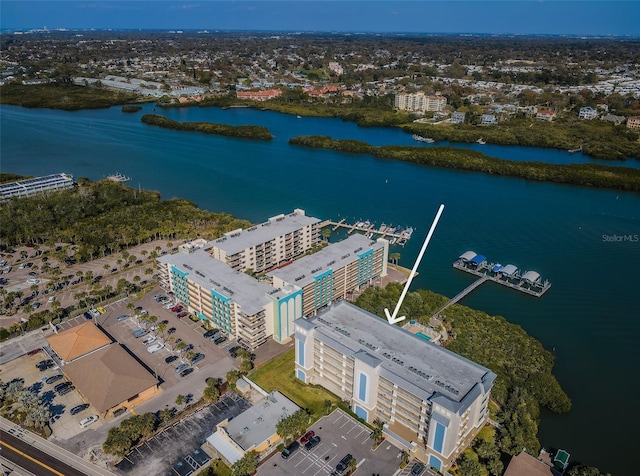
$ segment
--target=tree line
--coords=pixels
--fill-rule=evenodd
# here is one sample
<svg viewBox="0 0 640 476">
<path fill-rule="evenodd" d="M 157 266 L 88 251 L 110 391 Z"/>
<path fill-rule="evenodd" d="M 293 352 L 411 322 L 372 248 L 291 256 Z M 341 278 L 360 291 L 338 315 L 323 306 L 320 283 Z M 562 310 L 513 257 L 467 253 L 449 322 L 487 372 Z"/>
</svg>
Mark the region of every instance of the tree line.
<svg viewBox="0 0 640 476">
<path fill-rule="evenodd" d="M 525 162 L 500 159 L 487 156 L 479 152 L 446 147 L 386 146 L 374 146 L 361 141 L 345 139 L 335 140 L 328 136 L 295 136 L 288 141 L 292 144 L 315 148 L 321 148 L 356 154 L 368 154 L 379 158 L 399 160 L 437 167 L 480 172 L 493 175 L 523 178 L 529 180 L 623 190 L 640 191 L 640 170 L 631 168 L 607 166 L 596 164 L 553 164 L 541 162 Z"/>
<path fill-rule="evenodd" d="M 232 137 L 236 137 L 267 141 L 275 138 L 265 126 L 243 125 L 236 126 L 204 122 L 181 122 L 166 118 L 164 116 L 153 114 L 142 115 L 142 122 L 149 125 L 153 125 L 170 129 L 185 131 L 194 131 L 209 134 L 214 134 Z"/>
</svg>

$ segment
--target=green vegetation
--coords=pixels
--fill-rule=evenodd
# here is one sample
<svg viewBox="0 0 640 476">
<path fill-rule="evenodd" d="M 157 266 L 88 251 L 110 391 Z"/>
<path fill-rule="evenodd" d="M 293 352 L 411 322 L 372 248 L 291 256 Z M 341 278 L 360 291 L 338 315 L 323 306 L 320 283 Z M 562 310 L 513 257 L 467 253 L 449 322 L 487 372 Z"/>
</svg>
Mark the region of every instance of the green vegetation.
<svg viewBox="0 0 640 476">
<path fill-rule="evenodd" d="M 46 108 L 68 110 L 74 110 L 106 108 L 136 100 L 136 95 L 95 87 L 89 87 L 55 83 L 47 84 L 26 86 L 21 84 L 12 83 L 0 87 L 0 104 L 6 104 L 32 108 Z"/>
<path fill-rule="evenodd" d="M 159 192 L 134 190 L 119 183 L 107 181 L 90 182 L 86 179 L 79 179 L 77 187 L 56 192 L 12 199 L 0 204 L 0 241 L 6 245 L 18 245 L 28 243 L 70 243 L 75 245 L 75 260 L 84 261 L 137 244 L 161 238 L 190 239 L 198 237 L 212 239 L 236 228 L 247 227 L 250 223 L 223 213 L 215 213 L 199 210 L 193 203 L 183 199 L 161 200 Z"/>
<path fill-rule="evenodd" d="M 0 416 L 23 426 L 44 437 L 48 437 L 50 433 L 48 426 L 49 420 L 51 416 L 51 412 L 48 404 L 38 395 L 38 391 L 32 387 L 25 388 L 22 380 L 15 379 L 7 383 L 0 381 Z"/>
<path fill-rule="evenodd" d="M 537 454 L 540 448 L 537 438 L 540 405 L 558 414 L 571 410 L 571 401 L 552 374 L 554 358 L 539 342 L 527 334 L 520 326 L 510 323 L 501 316 L 491 316 L 461 305 L 454 305 L 447 309 L 443 322 L 450 338 L 445 344 L 446 348 L 492 370 L 497 376 L 492 391 L 492 397 L 499 406 L 494 418 L 502 425 L 495 442 L 483 443 L 483 449 L 478 448 L 479 442 L 474 443 L 474 448 L 459 459 L 459 474 L 480 474 L 479 467 L 492 474 L 501 474 L 500 459 L 496 454 L 500 451 L 509 455 L 516 455 L 525 448 L 532 454 Z M 408 293 L 399 312 L 427 325 L 430 317 L 447 301 L 447 297 L 425 290 Z M 357 305 L 377 315 L 383 315 L 384 309 L 394 307 L 403 288 L 398 284 L 390 284 L 385 289 L 373 288 L 367 289 L 356 301 Z"/>
<path fill-rule="evenodd" d="M 254 451 L 246 452 L 242 458 L 232 465 L 231 470 L 231 476 L 249 476 L 255 473 L 258 465 L 258 454 Z"/>
<path fill-rule="evenodd" d="M 219 459 L 212 462 L 202 471 L 197 473 L 198 476 L 231 476 L 231 469 L 227 466 Z"/>
<path fill-rule="evenodd" d="M 320 386 L 306 385 L 296 378 L 294 368 L 295 349 L 292 349 L 250 373 L 249 378 L 268 392 L 278 390 L 302 408 L 310 412 L 314 420 L 326 414 L 326 400 L 330 401 L 332 405 L 337 405 L 340 400 L 334 395 Z"/>
<path fill-rule="evenodd" d="M 33 178 L 33 176 L 25 176 L 17 174 L 2 172 L 0 172 L 0 184 L 24 180 L 28 178 Z"/>
<path fill-rule="evenodd" d="M 362 100 L 344 103 L 341 96 L 337 96 L 335 101 L 329 103 L 324 100 L 313 100 L 299 88 L 294 89 L 284 89 L 282 95 L 275 99 L 263 102 L 249 101 L 237 99 L 234 92 L 228 95 L 208 98 L 199 103 L 200 107 L 212 106 L 227 107 L 234 105 L 242 105 L 256 109 L 267 110 L 289 114 L 310 117 L 329 117 L 340 118 L 346 121 L 353 121 L 363 127 L 382 127 L 397 126 L 414 120 L 419 116 L 405 111 L 393 111 L 392 102 L 382 97 L 366 97 Z"/>
<path fill-rule="evenodd" d="M 128 113 L 132 113 L 140 111 L 142 108 L 142 106 L 136 105 L 124 105 L 126 106 L 122 106 L 122 112 Z"/>
<path fill-rule="evenodd" d="M 145 414 L 133 416 L 122 421 L 120 425 L 116 427 L 112 427 L 109 431 L 106 439 L 102 446 L 105 453 L 123 457 L 144 438 L 150 435 L 156 428 L 157 421 L 153 413 L 145 413 Z"/>
<path fill-rule="evenodd" d="M 335 140 L 327 136 L 297 136 L 288 140 L 292 144 L 358 154 L 369 154 L 379 158 L 399 160 L 437 167 L 475 171 L 494 175 L 516 177 L 532 180 L 623 190 L 640 191 L 640 170 L 624 167 L 616 167 L 593 164 L 552 164 L 540 162 L 524 162 L 505 160 L 490 157 L 478 152 L 462 150 L 449 147 L 435 147 L 431 148 L 408 146 L 373 146 L 357 140 Z"/>
<path fill-rule="evenodd" d="M 309 426 L 311 418 L 310 414 L 305 410 L 301 409 L 290 415 L 280 420 L 276 424 L 276 430 L 279 436 L 283 438 L 285 446 L 288 444 L 290 437 L 297 439 Z"/>
<path fill-rule="evenodd" d="M 415 123 L 401 125 L 402 129 L 409 133 L 432 138 L 437 141 L 472 143 L 482 138 L 488 143 L 507 145 L 517 145 L 531 147 L 554 148 L 565 150 L 576 149 L 582 146 L 584 154 L 598 159 L 613 160 L 623 160 L 634 157 L 640 160 L 640 150 L 639 133 L 622 125 L 617 126 L 605 121 L 597 120 L 560 120 L 553 122 L 540 121 L 533 119 L 514 119 L 494 126 L 480 127 L 468 124 L 445 124 L 431 125 Z"/>
<path fill-rule="evenodd" d="M 274 136 L 269 131 L 266 127 L 260 126 L 234 126 L 203 122 L 180 122 L 172 120 L 156 114 L 146 114 L 140 119 L 146 124 L 172 129 L 184 131 L 195 131 L 210 134 L 214 134 L 232 137 L 236 137 L 260 140 L 272 140 Z"/>
</svg>

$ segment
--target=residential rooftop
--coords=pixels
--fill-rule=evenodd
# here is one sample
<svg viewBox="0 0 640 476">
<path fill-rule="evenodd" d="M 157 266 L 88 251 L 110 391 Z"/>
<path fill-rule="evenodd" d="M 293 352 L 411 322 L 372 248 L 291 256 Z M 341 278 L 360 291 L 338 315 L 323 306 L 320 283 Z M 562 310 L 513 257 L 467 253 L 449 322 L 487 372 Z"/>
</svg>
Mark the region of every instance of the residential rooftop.
<svg viewBox="0 0 640 476">
<path fill-rule="evenodd" d="M 256 225 L 245 230 L 240 229 L 232 231 L 219 238 L 208 243 L 205 249 L 216 247 L 226 252 L 227 255 L 232 255 L 240 252 L 248 248 L 265 243 L 280 236 L 296 231 L 306 226 L 315 224 L 320 222 L 320 219 L 306 216 L 304 210 L 300 209 L 295 209 L 292 213 L 286 214 L 282 214 L 269 218 L 266 222 Z"/>
<path fill-rule="evenodd" d="M 277 277 L 287 283 L 294 284 L 300 287 L 304 287 L 313 282 L 314 276 L 322 273 L 329 269 L 339 269 L 352 262 L 357 255 L 371 248 L 376 249 L 383 247 L 383 243 L 370 239 L 359 233 L 355 233 L 344 240 L 330 245 L 311 255 L 305 256 L 284 267 L 271 271 L 266 275 Z"/>
<path fill-rule="evenodd" d="M 471 393 L 475 394 L 480 390 L 475 385 L 483 385 L 485 390 L 489 390 L 496 375 L 487 368 L 434 344 L 427 342 L 406 330 L 394 325 L 390 325 L 388 321 L 345 301 L 341 301 L 312 318 L 295 320 L 295 324 L 305 329 L 316 328 L 316 338 L 323 341 L 345 354 L 364 361 L 375 368 L 381 366 L 380 375 L 400 385 L 424 400 L 431 400 L 454 412 L 463 410 L 475 396 L 471 395 L 471 399 L 464 398 Z"/>
<path fill-rule="evenodd" d="M 276 432 L 276 424 L 282 419 L 291 415 L 301 408 L 279 392 L 275 391 L 265 397 L 263 401 L 251 407 L 241 414 L 230 421 L 225 428 L 231 438 L 246 451 L 264 442 Z"/>
</svg>

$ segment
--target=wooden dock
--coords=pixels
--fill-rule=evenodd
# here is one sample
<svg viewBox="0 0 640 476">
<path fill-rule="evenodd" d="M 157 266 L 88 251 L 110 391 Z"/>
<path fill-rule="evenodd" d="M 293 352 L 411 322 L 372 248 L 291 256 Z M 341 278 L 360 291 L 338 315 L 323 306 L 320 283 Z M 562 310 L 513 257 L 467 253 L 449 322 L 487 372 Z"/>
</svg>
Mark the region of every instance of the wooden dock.
<svg viewBox="0 0 640 476">
<path fill-rule="evenodd" d="M 468 267 L 460 258 L 453 263 L 453 267 L 460 270 L 476 276 L 479 278 L 450 300 L 435 313 L 432 317 L 437 317 L 443 311 L 452 305 L 458 302 L 482 284 L 488 281 L 491 281 L 510 288 L 536 297 L 540 297 L 552 286 L 548 280 L 541 283 L 530 284 L 523 281 L 518 273 L 511 278 L 507 278 L 500 273 L 495 273 L 491 271 L 494 267 L 494 263 L 483 264 L 475 268 Z"/>
<path fill-rule="evenodd" d="M 388 230 L 393 228 L 383 225 L 378 229 L 375 228 L 375 224 L 368 224 L 368 226 L 358 226 L 358 224 L 352 224 L 346 223 L 346 219 L 342 219 L 338 222 L 332 221 L 328 221 L 328 225 L 332 226 L 332 230 L 335 231 L 339 228 L 343 228 L 347 229 L 347 233 L 350 234 L 357 230 L 366 234 L 371 233 L 380 237 L 387 238 L 395 238 L 398 240 L 403 240 L 408 241 L 411 237 L 411 233 L 404 231 L 400 233 L 393 233 Z"/>
</svg>

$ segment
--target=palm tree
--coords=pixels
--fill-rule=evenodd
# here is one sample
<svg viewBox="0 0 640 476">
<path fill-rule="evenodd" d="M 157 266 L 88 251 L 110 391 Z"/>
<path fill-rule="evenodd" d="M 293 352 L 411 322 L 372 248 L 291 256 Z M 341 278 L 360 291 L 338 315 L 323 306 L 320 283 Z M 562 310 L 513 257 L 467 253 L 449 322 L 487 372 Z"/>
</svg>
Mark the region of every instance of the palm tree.
<svg viewBox="0 0 640 476">
<path fill-rule="evenodd" d="M 329 239 L 332 233 L 330 228 L 328 227 L 324 227 L 326 228 L 323 228 L 321 233 L 323 238 L 327 241 L 329 241 Z"/>
<path fill-rule="evenodd" d="M 180 394 L 178 394 L 175 400 L 176 406 L 177 404 L 180 408 L 186 402 L 186 398 L 184 395 Z"/>
<path fill-rule="evenodd" d="M 389 255 L 389 258 L 392 263 L 397 265 L 399 260 L 401 256 L 400 253 L 394 252 Z"/>
</svg>

